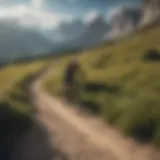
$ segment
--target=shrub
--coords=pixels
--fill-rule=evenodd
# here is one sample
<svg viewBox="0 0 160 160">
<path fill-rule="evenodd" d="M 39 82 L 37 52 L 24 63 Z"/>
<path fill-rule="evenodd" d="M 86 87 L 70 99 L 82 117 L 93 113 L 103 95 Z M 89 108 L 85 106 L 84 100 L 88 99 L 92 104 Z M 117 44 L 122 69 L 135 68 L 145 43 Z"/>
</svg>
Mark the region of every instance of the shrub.
<svg viewBox="0 0 160 160">
<path fill-rule="evenodd" d="M 158 51 L 155 49 L 151 49 L 147 51 L 143 56 L 143 60 L 154 61 L 160 61 L 160 55 L 159 51 Z"/>
<path fill-rule="evenodd" d="M 18 140 L 20 140 L 21 135 L 29 128 L 32 123 L 31 118 L 26 115 L 20 113 L 13 109 L 15 107 L 13 106 L 12 106 L 6 102 L 1 102 L 0 105 L 0 143 L 1 141 L 0 150 L 0 157 L 3 159 L 8 160 L 12 157 L 11 156 L 12 151 Z"/>
</svg>

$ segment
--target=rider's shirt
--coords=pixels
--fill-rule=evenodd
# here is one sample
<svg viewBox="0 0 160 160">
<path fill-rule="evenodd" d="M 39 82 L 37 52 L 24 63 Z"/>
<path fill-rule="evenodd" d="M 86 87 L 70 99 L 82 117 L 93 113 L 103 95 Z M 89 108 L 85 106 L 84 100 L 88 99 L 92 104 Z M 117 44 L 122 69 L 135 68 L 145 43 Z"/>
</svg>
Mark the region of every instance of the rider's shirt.
<svg viewBox="0 0 160 160">
<path fill-rule="evenodd" d="M 73 83 L 75 80 L 75 74 L 79 67 L 77 66 L 79 65 L 75 65 L 69 64 L 67 67 L 65 74 L 65 82 Z"/>
</svg>

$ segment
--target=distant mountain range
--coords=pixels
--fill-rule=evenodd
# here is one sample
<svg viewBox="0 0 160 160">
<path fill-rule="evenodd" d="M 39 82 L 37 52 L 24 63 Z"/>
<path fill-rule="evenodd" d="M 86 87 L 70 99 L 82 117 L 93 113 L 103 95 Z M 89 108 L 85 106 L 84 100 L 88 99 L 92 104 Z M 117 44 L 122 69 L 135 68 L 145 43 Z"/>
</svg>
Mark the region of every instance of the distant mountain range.
<svg viewBox="0 0 160 160">
<path fill-rule="evenodd" d="M 125 8 L 121 8 L 117 14 L 112 17 L 111 26 L 112 26 L 110 30 L 106 34 L 104 38 L 107 39 L 111 39 L 124 36 L 128 34 L 137 28 L 140 22 L 141 14 L 139 9 L 135 8 L 131 8 L 123 7 Z"/>
<path fill-rule="evenodd" d="M 103 42 L 103 38 L 105 33 L 109 31 L 110 27 L 106 22 L 104 17 L 103 16 L 99 14 L 100 15 L 98 15 L 93 19 L 87 23 L 86 22 L 85 28 L 84 30 L 74 42 L 77 43 L 78 46 L 83 47 L 89 47 L 89 46 Z"/>
<path fill-rule="evenodd" d="M 56 30 L 50 32 L 48 35 L 51 35 L 48 37 L 54 41 L 57 41 L 57 37 L 59 37 L 59 43 L 65 45 L 63 44 L 68 45 L 73 47 L 79 47 L 83 48 L 97 43 L 99 43 L 104 40 L 103 39 L 104 34 L 108 31 L 109 26 L 102 15 L 98 14 L 96 14 L 98 15 L 91 20 L 86 22 L 85 22 L 81 20 L 75 20 L 71 22 L 62 22 Z"/>
<path fill-rule="evenodd" d="M 105 18 L 100 14 L 98 14 L 93 18 L 89 21 L 85 23 L 80 20 L 77 20 L 69 23 L 62 23 L 56 31 L 55 30 L 56 34 L 50 34 L 56 37 L 57 37 L 58 33 L 59 35 L 63 40 L 63 44 L 73 47 L 77 46 L 75 47 L 85 48 L 93 45 L 96 44 L 102 43 L 103 41 L 110 40 L 122 37 L 127 35 L 134 31 L 136 29 L 147 24 L 152 22 L 160 17 L 160 0 L 144 0 L 142 4 L 139 8 L 131 7 L 122 7 L 112 18 L 110 22 L 106 22 Z"/>
<path fill-rule="evenodd" d="M 27 54 L 28 55 L 32 55 L 32 56 L 43 53 L 49 51 L 53 47 L 53 43 L 39 33 L 35 31 L 34 31 L 24 28 L 16 23 L 16 21 L 12 20 L 1 20 L 0 23 L 0 59 L 14 59 L 18 57 L 22 57 Z"/>
<path fill-rule="evenodd" d="M 144 26 L 148 24 L 152 23 L 157 20 L 160 20 L 160 0 L 144 0 L 142 4 L 139 8 L 132 8 L 130 7 L 126 8 L 127 7 L 122 8 L 119 11 L 112 19 L 111 26 L 112 26 L 110 31 L 106 33 L 105 38 L 106 39 L 113 39 L 128 35 L 128 34 L 132 32 L 136 29 Z"/>
<path fill-rule="evenodd" d="M 101 43 L 104 41 L 114 39 L 125 36 L 133 31 L 137 28 L 143 26 L 156 20 L 160 18 L 160 0 L 144 0 L 144 1 L 140 8 L 123 7 L 114 15 L 109 24 L 101 14 L 98 14 L 90 20 L 85 22 L 79 19 L 75 20 L 71 22 L 65 22 L 61 23 L 57 29 L 48 31 L 43 33 L 36 30 L 29 29 L 23 27 L 14 20 L 0 20 L 0 57 L 1 61 L 7 59 L 11 59 L 9 60 L 15 59 L 18 57 L 23 57 L 27 56 L 36 57 L 45 54 L 49 53 L 54 54 L 61 52 L 73 50 L 83 49 L 87 47 Z"/>
</svg>

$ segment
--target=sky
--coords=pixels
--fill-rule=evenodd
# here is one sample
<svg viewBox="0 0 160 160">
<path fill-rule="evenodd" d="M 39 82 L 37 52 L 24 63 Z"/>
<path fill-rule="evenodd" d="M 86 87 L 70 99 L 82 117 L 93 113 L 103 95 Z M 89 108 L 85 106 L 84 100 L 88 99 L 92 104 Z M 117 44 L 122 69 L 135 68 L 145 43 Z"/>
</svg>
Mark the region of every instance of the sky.
<svg viewBox="0 0 160 160">
<path fill-rule="evenodd" d="M 22 24 L 27 27 L 35 27 L 46 30 L 47 29 L 54 28 L 58 27 L 61 22 L 65 21 L 69 22 L 74 20 L 75 19 L 79 18 L 83 20 L 87 20 L 94 17 L 95 16 L 100 13 L 102 13 L 108 20 L 121 6 L 125 5 L 128 6 L 128 5 L 137 7 L 138 5 L 139 7 L 142 2 L 142 0 L 0 0 L 0 19 L 12 19 L 12 18 L 16 19 Z"/>
</svg>

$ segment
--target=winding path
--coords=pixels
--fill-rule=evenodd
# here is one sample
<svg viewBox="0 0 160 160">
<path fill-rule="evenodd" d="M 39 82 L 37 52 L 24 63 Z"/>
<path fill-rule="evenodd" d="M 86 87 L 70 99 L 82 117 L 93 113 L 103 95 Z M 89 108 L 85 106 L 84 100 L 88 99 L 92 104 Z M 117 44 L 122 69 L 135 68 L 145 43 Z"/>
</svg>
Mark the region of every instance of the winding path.
<svg viewBox="0 0 160 160">
<path fill-rule="evenodd" d="M 69 160 L 160 160 L 160 152 L 155 150 L 149 146 L 144 146 L 137 144 L 132 140 L 127 138 L 111 127 L 103 123 L 101 119 L 97 117 L 93 117 L 79 111 L 76 107 L 72 107 L 60 100 L 52 96 L 45 91 L 42 87 L 42 81 L 53 72 L 51 69 L 44 73 L 35 81 L 31 87 L 31 90 L 33 95 L 32 99 L 38 111 L 36 117 L 48 128 L 52 142 L 55 145 L 67 155 Z"/>
</svg>

